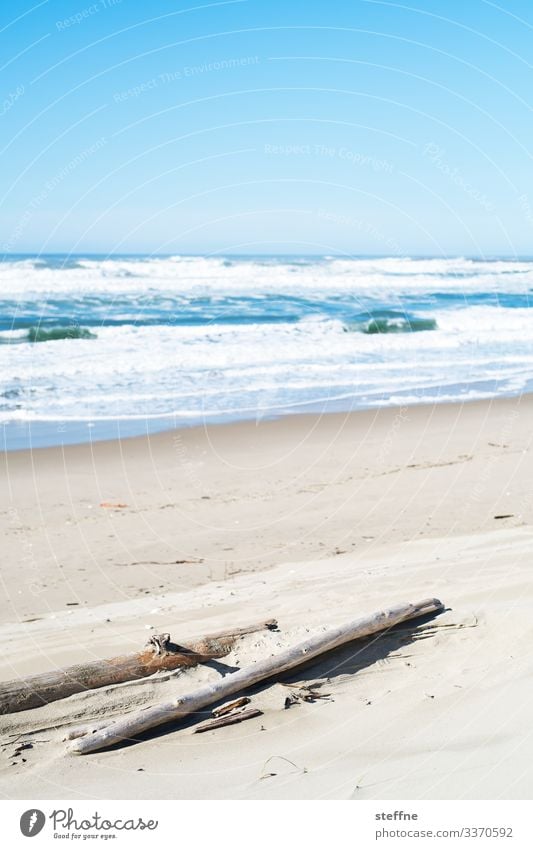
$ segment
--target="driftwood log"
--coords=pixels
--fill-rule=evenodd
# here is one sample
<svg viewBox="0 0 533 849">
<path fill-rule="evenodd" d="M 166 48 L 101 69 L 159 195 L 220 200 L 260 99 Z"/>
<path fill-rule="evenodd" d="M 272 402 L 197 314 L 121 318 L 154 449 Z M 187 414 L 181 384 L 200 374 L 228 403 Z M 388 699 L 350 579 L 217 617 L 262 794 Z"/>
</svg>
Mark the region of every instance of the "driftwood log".
<svg viewBox="0 0 533 849">
<path fill-rule="evenodd" d="M 328 630 L 280 653 L 229 675 L 213 684 L 209 684 L 188 695 L 131 713 L 97 730 L 87 727 L 87 733 L 70 744 L 68 751 L 77 754 L 84 754 L 108 747 L 125 740 L 132 740 L 144 731 L 168 722 L 183 718 L 262 681 L 301 665 L 348 642 L 386 630 L 404 621 L 442 611 L 443 605 L 438 599 L 427 599 L 416 604 L 402 604 L 353 621 L 343 626 Z"/>
<path fill-rule="evenodd" d="M 142 651 L 105 660 L 98 660 L 6 682 L 0 684 L 0 714 L 13 713 L 41 706 L 83 691 L 144 678 L 161 671 L 171 671 L 181 667 L 189 667 L 228 655 L 239 636 L 278 627 L 275 619 L 241 628 L 235 628 L 194 639 L 184 646 L 173 643 L 168 634 L 155 635 L 151 637 L 149 643 Z"/>
</svg>

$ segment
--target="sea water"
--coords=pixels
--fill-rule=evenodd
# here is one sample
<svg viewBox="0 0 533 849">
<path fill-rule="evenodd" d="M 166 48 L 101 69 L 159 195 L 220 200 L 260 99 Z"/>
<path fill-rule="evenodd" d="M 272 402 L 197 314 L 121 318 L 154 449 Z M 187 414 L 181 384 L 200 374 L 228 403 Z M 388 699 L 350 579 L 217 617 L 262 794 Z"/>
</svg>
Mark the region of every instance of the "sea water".
<svg viewBox="0 0 533 849">
<path fill-rule="evenodd" d="M 388 406 L 457 401 L 516 394 L 533 389 L 533 260 L 412 258 L 124 256 L 13 256 L 0 261 L 0 421 L 5 449 L 119 437 L 196 424 L 267 418 L 291 413 L 341 411 Z"/>
</svg>

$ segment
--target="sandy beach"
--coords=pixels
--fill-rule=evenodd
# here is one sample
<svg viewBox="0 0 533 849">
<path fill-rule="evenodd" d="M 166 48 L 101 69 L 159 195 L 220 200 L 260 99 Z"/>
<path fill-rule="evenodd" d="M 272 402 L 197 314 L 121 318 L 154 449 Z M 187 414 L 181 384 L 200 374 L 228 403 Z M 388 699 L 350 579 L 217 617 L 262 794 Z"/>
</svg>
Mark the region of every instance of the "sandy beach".
<svg viewBox="0 0 533 849">
<path fill-rule="evenodd" d="M 140 649 L 152 633 L 168 632 L 178 640 L 275 616 L 280 631 L 243 637 L 229 657 L 182 672 L 75 695 L 45 707 L 0 718 L 2 750 L 0 788 L 3 798 L 456 799 L 527 799 L 533 790 L 533 744 L 529 730 L 533 693 L 531 552 L 533 547 L 532 447 L 533 399 L 527 396 L 461 405 L 412 406 L 186 429 L 115 442 L 11 452 L 2 455 L 0 517 L 2 535 L 1 680 Z M 67 756 L 63 739 L 70 726 L 145 706 L 181 693 L 291 645 L 308 635 L 395 603 L 440 597 L 448 609 L 431 621 L 361 645 L 353 644 L 283 680 L 298 684 L 316 682 L 330 698 L 284 708 L 287 688 L 275 681 L 256 688 L 251 701 L 264 715 L 239 725 L 194 736 L 194 722 L 161 729 L 138 744 L 83 757 Z M 15 738 L 34 742 L 21 756 L 13 756 Z"/>
</svg>

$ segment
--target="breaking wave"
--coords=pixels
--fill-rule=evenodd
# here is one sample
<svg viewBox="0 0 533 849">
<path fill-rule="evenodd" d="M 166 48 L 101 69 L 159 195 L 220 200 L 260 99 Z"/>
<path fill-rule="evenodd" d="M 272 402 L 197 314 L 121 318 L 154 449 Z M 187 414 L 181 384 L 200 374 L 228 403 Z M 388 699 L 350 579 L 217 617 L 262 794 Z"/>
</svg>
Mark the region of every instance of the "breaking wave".
<svg viewBox="0 0 533 849">
<path fill-rule="evenodd" d="M 31 326 L 26 329 L 20 329 L 0 333 L 0 344 L 42 343 L 46 342 L 66 340 L 89 339 L 96 339 L 97 335 L 85 327 L 75 326 L 58 326 L 52 327 L 35 325 L 37 326 Z"/>
<path fill-rule="evenodd" d="M 369 335 L 380 334 L 388 334 L 411 333 L 436 330 L 438 327 L 437 322 L 434 318 L 428 317 L 410 316 L 394 311 L 377 311 L 363 320 L 351 323 L 346 326 L 347 332 L 357 332 Z"/>
<path fill-rule="evenodd" d="M 172 425 L 280 414 L 313 409 L 350 409 L 437 400 L 459 400 L 522 392 L 533 386 L 533 262 L 504 260 L 380 258 L 356 259 L 300 257 L 15 257 L 0 263 L 0 423 L 65 422 L 142 422 L 160 420 Z M 52 427 L 50 439 L 62 439 Z"/>
</svg>

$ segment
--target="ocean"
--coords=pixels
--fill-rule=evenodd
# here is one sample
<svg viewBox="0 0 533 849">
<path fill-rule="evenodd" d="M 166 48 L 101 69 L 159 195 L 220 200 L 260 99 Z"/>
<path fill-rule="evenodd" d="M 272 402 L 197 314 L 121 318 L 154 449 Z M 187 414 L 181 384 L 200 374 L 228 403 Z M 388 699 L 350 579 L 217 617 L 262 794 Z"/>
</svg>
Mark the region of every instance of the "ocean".
<svg viewBox="0 0 533 849">
<path fill-rule="evenodd" d="M 490 259 L 354 258 L 330 257 L 56 256 L 13 256 L 0 261 L 0 420 L 5 450 L 129 436 L 175 427 L 244 419 L 259 420 L 292 413 L 339 411 L 487 398 L 521 393 L 533 389 L 533 260 Z"/>
</svg>

